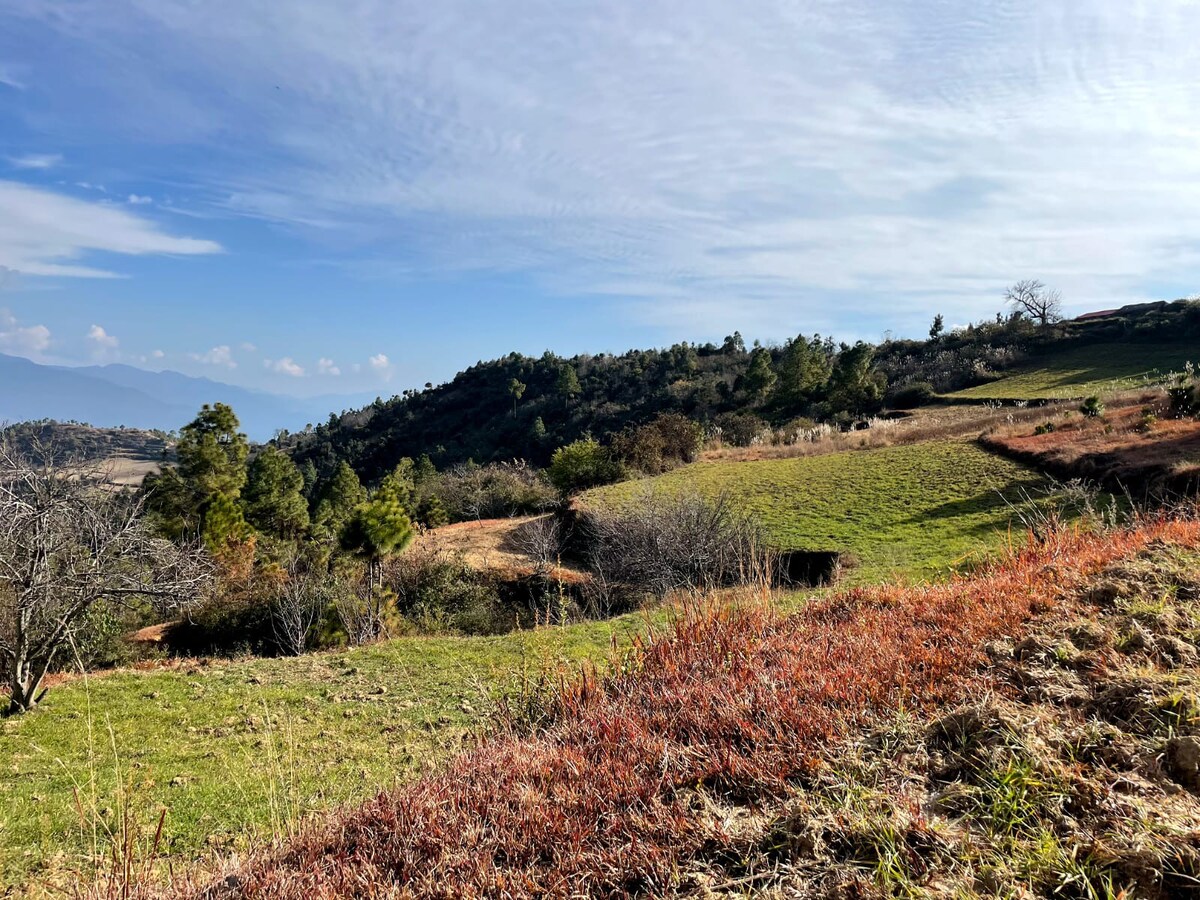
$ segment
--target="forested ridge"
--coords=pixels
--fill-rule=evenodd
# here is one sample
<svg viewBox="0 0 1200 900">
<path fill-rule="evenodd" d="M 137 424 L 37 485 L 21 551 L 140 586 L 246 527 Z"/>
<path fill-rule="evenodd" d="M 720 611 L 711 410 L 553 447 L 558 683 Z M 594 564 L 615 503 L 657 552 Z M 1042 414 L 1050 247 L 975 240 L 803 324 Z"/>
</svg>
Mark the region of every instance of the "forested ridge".
<svg viewBox="0 0 1200 900">
<path fill-rule="evenodd" d="M 563 358 L 548 351 L 538 358 L 515 353 L 469 367 L 445 385 L 430 385 L 338 415 L 304 432 L 281 435 L 277 442 L 300 466 L 309 488 L 331 478 L 341 460 L 349 463 L 366 483 L 378 481 L 402 458 L 426 455 L 440 468 L 470 461 L 480 463 L 521 458 L 543 466 L 555 449 L 588 434 L 601 440 L 669 411 L 730 434 L 747 434 L 763 423 L 780 424 L 800 418 L 844 424 L 885 407 L 900 408 L 926 402 L 935 394 L 985 382 L 1031 357 L 1083 341 L 1180 339 L 1200 335 L 1200 302 L 1133 304 L 1097 321 L 1076 321 L 1040 326 L 1026 315 L 1012 314 L 949 331 L 936 316 L 928 340 L 886 340 L 877 345 L 840 343 L 829 337 L 801 335 L 779 346 L 747 346 L 738 332 L 720 345 L 681 343 L 665 348 Z"/>
</svg>

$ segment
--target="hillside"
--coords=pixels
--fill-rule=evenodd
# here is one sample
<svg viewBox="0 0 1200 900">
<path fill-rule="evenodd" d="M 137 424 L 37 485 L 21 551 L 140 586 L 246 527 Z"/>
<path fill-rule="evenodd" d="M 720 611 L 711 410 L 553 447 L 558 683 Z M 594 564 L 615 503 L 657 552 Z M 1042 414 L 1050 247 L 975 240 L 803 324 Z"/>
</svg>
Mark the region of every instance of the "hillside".
<svg viewBox="0 0 1200 900">
<path fill-rule="evenodd" d="M 1015 507 L 1048 488 L 1045 479 L 1035 470 L 981 450 L 968 440 L 931 442 L 790 459 L 737 462 L 698 462 L 655 478 L 635 480 L 597 489 L 581 497 L 582 505 L 619 506 L 651 493 L 729 495 L 760 522 L 778 549 L 833 552 L 845 553 L 849 576 L 861 581 L 904 575 L 933 575 L 1007 541 Z"/>
<path fill-rule="evenodd" d="M 1036 357 L 999 379 L 949 394 L 952 399 L 973 401 L 1079 399 L 1095 394 L 1142 388 L 1158 383 L 1168 374 L 1181 371 L 1186 364 L 1200 360 L 1200 343 L 1170 341 L 1150 344 L 1117 342 L 1088 343 L 1082 346 L 1066 348 Z"/>
<path fill-rule="evenodd" d="M 64 862 L 53 858 L 57 848 L 83 854 L 71 786 L 95 779 L 95 807 L 111 806 L 121 772 L 136 780 L 138 809 L 170 806 L 169 857 L 185 860 L 207 846 L 224 847 L 271 832 L 280 820 L 362 800 L 377 790 L 414 777 L 458 748 L 467 729 L 479 727 L 498 694 L 519 688 L 522 680 L 603 658 L 615 639 L 622 648 L 649 623 L 662 628 L 677 612 L 669 603 L 619 617 L 491 637 L 410 636 L 363 648 L 312 654 L 297 659 L 191 660 L 70 680 L 52 689 L 35 715 L 0 722 L 0 755 L 14 761 L 0 782 L 15 802 L 0 810 L 0 846 L 21 846 L 27 855 L 11 861 L 5 879 L 62 877 Z M 793 549 L 844 550 L 860 558 L 846 574 L 857 583 L 942 573 L 1007 545 L 1010 527 L 1021 528 L 1000 494 L 1020 505 L 1019 491 L 1042 483 L 1036 473 L 961 441 L 942 441 L 759 463 L 701 463 L 664 477 L 685 484 L 694 472 L 707 473 L 701 484 L 732 484 L 722 479 L 744 479 L 744 503 Z M 414 540 L 407 559 L 437 551 L 487 569 L 523 569 L 528 566 L 510 546 L 522 518 L 467 523 L 434 530 Z M 81 724 L 91 710 L 103 710 L 108 734 L 101 747 Z M 782 608 L 804 603 L 805 593 L 772 595 Z M 644 481 L 613 487 L 636 492 Z"/>
<path fill-rule="evenodd" d="M 608 674 L 589 673 L 562 687 L 509 704 L 500 728 L 441 771 L 305 828 L 281 844 L 196 876 L 191 888 L 177 875 L 172 897 L 197 897 L 206 883 L 240 897 L 290 898 L 357 895 L 559 897 L 588 896 L 1046 896 L 1191 897 L 1200 867 L 1193 836 L 1200 823 L 1200 745 L 1195 722 L 1200 666 L 1194 641 L 1200 532 L 1195 522 L 1160 522 L 1109 535 L 1060 534 L 973 577 L 913 589 L 875 588 L 830 596 L 787 616 L 752 601 L 697 610 L 659 636 L 642 641 Z"/>
<path fill-rule="evenodd" d="M 929 401 L 935 391 L 975 400 L 1006 395 L 1073 396 L 1094 380 L 1131 379 L 1153 368 L 1177 369 L 1200 339 L 1200 302 L 1133 304 L 1108 316 L 1037 328 L 1021 317 L 1000 317 L 922 341 L 886 341 L 877 346 L 839 344 L 831 338 L 798 336 L 781 346 L 747 348 L 737 332 L 719 346 L 679 344 L 663 349 L 562 358 L 548 352 L 537 358 L 515 354 L 469 367 L 445 385 L 433 385 L 319 422 L 313 431 L 286 436 L 280 443 L 301 466 L 312 465 L 312 484 L 328 479 L 340 461 L 347 461 L 368 484 L 381 478 L 401 457 L 428 454 L 439 467 L 522 457 L 543 466 L 555 449 L 588 433 L 599 439 L 672 411 L 746 441 L 764 427 L 816 420 L 848 425 L 885 407 L 902 407 Z M 1009 371 L 1019 380 L 1005 386 Z"/>
</svg>

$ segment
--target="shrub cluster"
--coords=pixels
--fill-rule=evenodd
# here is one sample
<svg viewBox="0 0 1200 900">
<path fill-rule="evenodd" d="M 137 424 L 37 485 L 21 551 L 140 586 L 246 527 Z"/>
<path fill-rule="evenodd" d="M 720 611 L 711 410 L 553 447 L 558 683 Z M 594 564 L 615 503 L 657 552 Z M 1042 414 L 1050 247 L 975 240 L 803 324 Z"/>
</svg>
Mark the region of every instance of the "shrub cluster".
<svg viewBox="0 0 1200 900">
<path fill-rule="evenodd" d="M 589 510 L 581 515 L 578 526 L 587 563 L 599 583 L 630 586 L 662 597 L 675 590 L 701 590 L 736 584 L 770 583 L 774 580 L 773 555 L 760 527 L 725 494 L 712 499 L 696 494 L 679 496 L 647 492 L 615 511 Z"/>
</svg>

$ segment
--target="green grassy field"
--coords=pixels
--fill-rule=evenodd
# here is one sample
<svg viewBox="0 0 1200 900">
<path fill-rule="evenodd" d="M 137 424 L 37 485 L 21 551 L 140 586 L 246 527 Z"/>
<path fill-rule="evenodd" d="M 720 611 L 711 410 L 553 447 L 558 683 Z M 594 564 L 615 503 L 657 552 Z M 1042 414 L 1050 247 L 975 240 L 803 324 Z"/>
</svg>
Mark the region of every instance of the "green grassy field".
<svg viewBox="0 0 1200 900">
<path fill-rule="evenodd" d="M 1032 492 L 1044 486 L 1044 480 L 1032 470 L 988 453 L 966 441 L 939 441 L 864 451 L 853 451 L 792 459 L 745 462 L 700 462 L 656 478 L 611 485 L 586 494 L 583 502 L 603 505 L 626 503 L 648 490 L 695 491 L 710 495 L 726 492 L 756 516 L 778 547 L 796 550 L 840 550 L 852 552 L 861 563 L 852 576 L 863 581 L 900 574 L 925 577 L 1003 541 L 1012 514 L 1001 493 L 1016 501 L 1022 489 Z"/>
<path fill-rule="evenodd" d="M 125 801 L 152 830 L 160 808 L 167 808 L 165 853 L 181 858 L 244 844 L 249 835 L 278 833 L 306 813 L 366 797 L 437 762 L 459 746 L 489 708 L 493 694 L 525 673 L 606 656 L 612 640 L 646 628 L 646 616 L 632 615 L 604 622 L 518 633 L 494 638 L 405 638 L 364 649 L 292 659 L 221 661 L 187 670 L 125 671 L 52 687 L 43 704 L 30 714 L 0 722 L 0 897 L 6 885 L 66 877 L 83 866 L 92 844 L 92 829 L 115 828 Z"/>
<path fill-rule="evenodd" d="M 69 876 L 89 856 L 93 829 L 115 828 L 124 802 L 137 810 L 137 820 L 153 825 L 161 808 L 168 809 L 163 851 L 177 860 L 244 845 L 253 835 L 278 833 L 307 813 L 362 799 L 441 761 L 468 738 L 496 694 L 525 673 L 604 657 L 612 643 L 669 616 L 662 611 L 594 623 L 487 638 L 405 638 L 364 649 L 294 659 L 223 661 L 177 669 L 119 672 L 57 685 L 38 710 L 0 723 L 0 886 Z M 962 442 L 939 442 L 782 461 L 696 464 L 653 481 L 670 489 L 734 490 L 780 542 L 792 548 L 849 549 L 863 562 L 852 576 L 860 580 L 903 574 L 928 576 L 1003 540 L 1010 512 L 998 494 L 1041 485 L 1035 473 Z M 634 498 L 646 481 L 611 487 L 593 497 Z"/>
<path fill-rule="evenodd" d="M 1019 370 L 1004 378 L 950 394 L 951 398 L 971 400 L 1012 400 L 1073 399 L 1120 390 L 1138 388 L 1166 373 L 1179 370 L 1187 362 L 1200 362 L 1200 349 L 1193 344 L 1143 344 L 1111 343 L 1076 347 Z"/>
</svg>

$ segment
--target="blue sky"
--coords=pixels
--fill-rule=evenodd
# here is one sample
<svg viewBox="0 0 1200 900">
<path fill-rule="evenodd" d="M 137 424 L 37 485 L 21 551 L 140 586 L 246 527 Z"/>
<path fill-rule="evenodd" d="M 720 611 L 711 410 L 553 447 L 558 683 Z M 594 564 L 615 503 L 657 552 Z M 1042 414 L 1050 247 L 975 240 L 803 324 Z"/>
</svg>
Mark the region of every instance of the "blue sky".
<svg viewBox="0 0 1200 900">
<path fill-rule="evenodd" d="M 994 314 L 1005 283 L 1035 276 L 1061 289 L 1070 311 L 1200 291 L 1200 5 L 1169 0 L 1049 2 L 678 0 L 509 0 L 500 4 L 388 0 L 9 0 L 0 7 L 0 351 L 61 363 L 121 361 L 298 394 L 399 390 L 511 351 L 595 352 L 721 338 L 734 329 L 767 342 L 814 330 L 850 339 L 922 334 L 935 311 L 957 324 Z"/>
</svg>

